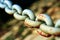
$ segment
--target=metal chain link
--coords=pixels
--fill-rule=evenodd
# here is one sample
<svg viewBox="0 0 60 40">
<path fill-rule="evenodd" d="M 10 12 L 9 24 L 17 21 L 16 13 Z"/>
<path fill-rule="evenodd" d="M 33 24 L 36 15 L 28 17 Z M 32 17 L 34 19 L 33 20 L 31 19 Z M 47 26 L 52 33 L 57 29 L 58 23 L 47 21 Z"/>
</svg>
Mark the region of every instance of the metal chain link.
<svg viewBox="0 0 60 40">
<path fill-rule="evenodd" d="M 6 13 L 11 14 L 13 14 L 14 18 L 18 20 L 24 20 L 24 24 L 29 27 L 36 27 L 40 26 L 40 28 L 38 29 L 40 29 L 47 33 L 55 35 L 60 35 L 60 28 L 57 26 L 60 26 L 60 19 L 57 23 L 56 21 L 55 27 L 53 27 L 53 23 L 51 18 L 49 18 L 51 17 L 46 14 L 38 14 L 36 17 L 36 19 L 34 14 L 31 10 L 27 9 L 23 10 L 22 9 L 19 5 L 16 4 L 12 5 L 12 2 L 9 0 L 0 0 L 0 8 L 4 8 Z M 42 24 L 40 23 L 42 22 L 37 20 L 41 20 L 45 22 L 46 23 Z M 35 21 L 34 22 L 34 20 L 35 20 Z"/>
<path fill-rule="evenodd" d="M 26 24 L 30 25 L 30 26 L 33 26 L 34 25 L 34 27 L 39 26 L 40 23 L 38 21 L 35 22 L 35 21 L 32 20 L 35 20 L 35 17 L 32 11 L 28 9 L 26 9 L 22 11 L 22 8 L 18 5 L 17 4 L 12 5 L 12 2 L 8 0 L 0 0 L 0 8 L 5 8 L 5 12 L 9 14 L 13 14 L 14 18 L 18 20 L 25 20 L 25 22 L 27 22 Z M 29 22 L 32 22 L 32 23 L 29 23 Z M 35 25 L 36 23 L 37 25 Z M 27 19 L 27 18 L 29 18 Z M 28 19 L 30 19 L 28 20 Z M 33 23 L 33 25 L 32 24 Z M 27 16 L 26 16 L 27 15 Z M 27 20 L 27 21 L 26 21 Z M 30 21 L 29 21 L 30 20 Z M 28 22 L 27 21 L 28 21 Z M 33 21 L 33 22 L 32 21 Z"/>
</svg>

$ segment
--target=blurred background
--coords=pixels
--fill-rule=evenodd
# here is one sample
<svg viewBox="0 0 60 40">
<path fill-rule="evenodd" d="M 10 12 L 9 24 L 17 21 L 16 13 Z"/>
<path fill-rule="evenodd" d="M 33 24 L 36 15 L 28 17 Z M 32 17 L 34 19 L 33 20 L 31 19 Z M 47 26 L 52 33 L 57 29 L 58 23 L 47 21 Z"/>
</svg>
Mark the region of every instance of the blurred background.
<svg viewBox="0 0 60 40">
<path fill-rule="evenodd" d="M 30 35 L 32 34 L 35 29 L 35 28 L 30 29 L 32 28 L 28 28 L 22 23 L 25 21 L 20 21 L 15 19 L 13 16 L 14 15 L 10 15 L 5 12 L 3 8 L 2 10 L 0 7 L 0 38 L 4 38 L 4 36 L 6 36 L 6 35 L 11 33 L 11 35 L 9 37 L 5 37 L 7 38 L 3 40 L 16 40 L 14 39 L 18 40 L 16 39 L 22 40 L 28 40 L 28 38 L 26 39 L 25 38 Z M 23 10 L 27 8 L 32 10 L 34 13 L 35 15 L 36 13 L 36 15 L 41 13 L 44 14 L 44 13 L 50 15 L 54 23 L 56 22 L 56 20 L 60 19 L 60 0 L 11 0 L 13 4 L 17 4 L 21 6 Z M 15 32 L 15 34 L 11 37 L 12 33 L 11 31 Z M 30 40 L 32 40 L 31 38 Z M 33 36 L 34 36 L 34 35 L 33 34 Z M 31 35 L 31 37 L 32 37 L 32 36 Z"/>
</svg>

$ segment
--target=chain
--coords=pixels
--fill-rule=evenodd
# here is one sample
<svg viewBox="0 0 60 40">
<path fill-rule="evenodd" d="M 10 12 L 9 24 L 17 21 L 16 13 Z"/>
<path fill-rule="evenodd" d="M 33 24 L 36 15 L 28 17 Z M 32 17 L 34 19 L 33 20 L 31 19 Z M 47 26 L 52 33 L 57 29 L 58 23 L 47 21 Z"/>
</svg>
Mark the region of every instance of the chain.
<svg viewBox="0 0 60 40">
<path fill-rule="evenodd" d="M 60 20 L 57 21 L 54 28 L 53 24 L 54 25 L 54 23 L 52 21 L 52 20 L 49 15 L 45 14 L 38 14 L 36 17 L 34 14 L 30 9 L 26 9 L 22 10 L 22 8 L 18 5 L 16 4 L 12 5 L 12 2 L 9 0 L 0 0 L 0 8 L 6 9 L 5 10 L 5 12 L 9 14 L 13 14 L 14 18 L 21 21 L 22 20 L 24 20 L 24 24 L 29 27 L 36 27 L 40 26 L 39 29 L 40 31 L 40 29 L 45 32 L 52 35 L 60 35 L 60 26 L 59 28 L 60 24 Z M 44 20 L 43 24 L 42 25 L 42 20 L 43 22 Z M 40 20 L 41 20 L 41 21 L 37 21 Z"/>
<path fill-rule="evenodd" d="M 6 13 L 11 14 L 13 14 L 14 18 L 18 20 L 25 20 L 26 24 L 26 25 L 30 25 L 34 27 L 41 25 L 39 24 L 41 23 L 35 20 L 35 16 L 31 10 L 27 9 L 26 9 L 22 11 L 22 8 L 18 5 L 16 4 L 12 5 L 12 2 L 8 0 L 0 0 L 0 8 L 4 8 Z M 27 15 L 27 16 L 26 17 L 26 15 Z M 33 21 L 34 20 L 36 21 Z M 32 23 L 33 23 L 33 24 L 32 25 Z"/>
</svg>

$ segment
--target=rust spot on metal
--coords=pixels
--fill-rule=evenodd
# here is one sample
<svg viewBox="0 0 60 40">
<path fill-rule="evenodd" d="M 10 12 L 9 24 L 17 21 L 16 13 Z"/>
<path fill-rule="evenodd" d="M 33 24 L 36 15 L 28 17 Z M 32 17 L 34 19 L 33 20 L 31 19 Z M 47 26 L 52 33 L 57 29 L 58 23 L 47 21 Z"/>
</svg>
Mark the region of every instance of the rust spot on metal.
<svg viewBox="0 0 60 40">
<path fill-rule="evenodd" d="M 46 37 L 50 37 L 52 35 L 42 32 L 44 31 L 37 31 L 39 35 L 40 34 L 42 36 Z"/>
<path fill-rule="evenodd" d="M 43 14 L 39 14 L 38 16 L 44 18 L 46 18 Z"/>
<path fill-rule="evenodd" d="M 40 25 L 34 27 L 25 22 L 24 21 L 25 26 L 26 26 L 30 28 L 39 28 Z"/>
</svg>

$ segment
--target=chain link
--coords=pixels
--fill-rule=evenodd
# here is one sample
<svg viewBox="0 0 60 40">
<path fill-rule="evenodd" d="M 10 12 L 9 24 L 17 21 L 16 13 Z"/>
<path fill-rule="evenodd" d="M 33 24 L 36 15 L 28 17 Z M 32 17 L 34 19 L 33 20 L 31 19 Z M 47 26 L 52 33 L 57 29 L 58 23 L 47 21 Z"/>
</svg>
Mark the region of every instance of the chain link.
<svg viewBox="0 0 60 40">
<path fill-rule="evenodd" d="M 30 25 L 31 23 L 29 23 L 29 20 L 32 21 L 35 20 L 35 16 L 32 11 L 28 9 L 26 9 L 22 11 L 22 8 L 18 5 L 17 4 L 12 5 L 12 2 L 8 0 L 2 0 L 0 1 L 0 8 L 5 8 L 5 12 L 9 14 L 13 14 L 14 18 L 18 20 L 27 20 L 27 21 L 25 21 L 25 24 L 27 22 L 27 24 L 34 27 L 34 24 L 36 27 L 37 25 L 39 25 L 39 22 L 36 21 L 35 23 L 33 23 L 33 25 Z M 27 20 L 26 18 L 29 18 L 29 20 Z M 36 23 L 37 25 L 35 25 Z M 2 4 L 2 3 L 4 3 Z M 27 22 L 28 21 L 28 22 Z"/>
<path fill-rule="evenodd" d="M 24 20 L 24 24 L 27 26 L 32 27 L 36 27 L 40 26 L 40 28 L 38 29 L 40 29 L 47 33 L 56 35 L 60 35 L 60 28 L 56 27 L 53 27 L 53 23 L 51 18 L 49 18 L 51 17 L 46 14 L 38 14 L 36 17 L 36 19 L 34 14 L 31 10 L 27 9 L 26 9 L 22 11 L 22 8 L 18 5 L 16 4 L 12 5 L 12 2 L 8 0 L 0 0 L 0 8 L 4 8 L 6 13 L 11 14 L 13 14 L 14 18 L 18 20 Z M 59 21 L 54 25 L 56 26 L 60 26 L 60 21 Z M 42 24 L 41 24 L 41 21 L 43 21 L 46 23 Z M 37 20 L 42 20 L 40 21 Z"/>
</svg>

